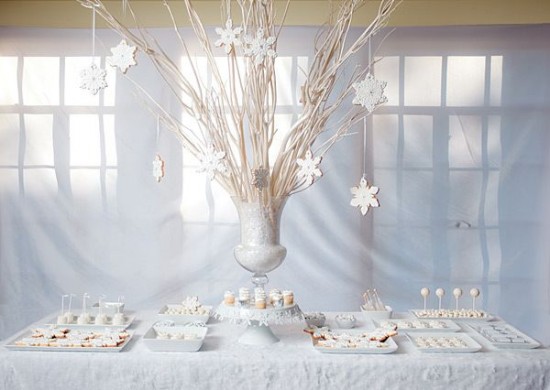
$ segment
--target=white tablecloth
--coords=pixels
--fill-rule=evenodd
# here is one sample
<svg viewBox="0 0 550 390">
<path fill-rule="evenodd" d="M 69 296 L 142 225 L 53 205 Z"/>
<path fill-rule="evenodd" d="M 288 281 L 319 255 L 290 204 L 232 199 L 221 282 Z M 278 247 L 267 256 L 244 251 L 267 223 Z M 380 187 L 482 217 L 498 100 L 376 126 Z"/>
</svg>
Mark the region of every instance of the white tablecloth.
<svg viewBox="0 0 550 390">
<path fill-rule="evenodd" d="M 310 337 L 302 331 L 303 324 L 277 325 L 271 327 L 282 341 L 267 347 L 254 347 L 237 344 L 236 340 L 243 330 L 240 326 L 217 322 L 209 323 L 209 332 L 201 350 L 195 353 L 166 353 L 150 352 L 140 339 L 155 320 L 154 312 L 138 312 L 136 320 L 130 329 L 134 332 L 133 340 L 119 353 L 9 351 L 3 347 L 0 351 L 0 387 L 7 390 L 24 389 L 34 390 L 71 389 L 117 389 L 243 389 L 409 389 L 550 389 L 550 349 L 511 351 L 494 350 L 478 335 L 470 333 L 484 347 L 481 352 L 458 354 L 453 353 L 431 354 L 418 352 L 404 335 L 394 338 L 400 347 L 396 353 L 387 355 L 340 355 L 320 353 L 313 348 Z M 368 327 L 372 325 L 360 320 L 359 326 Z"/>
</svg>

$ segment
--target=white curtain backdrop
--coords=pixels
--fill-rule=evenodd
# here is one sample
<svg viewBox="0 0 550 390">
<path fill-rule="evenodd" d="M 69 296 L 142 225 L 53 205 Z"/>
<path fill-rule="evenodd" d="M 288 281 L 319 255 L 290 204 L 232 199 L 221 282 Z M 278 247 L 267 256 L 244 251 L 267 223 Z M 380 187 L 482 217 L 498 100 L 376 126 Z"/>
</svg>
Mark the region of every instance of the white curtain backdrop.
<svg viewBox="0 0 550 390">
<path fill-rule="evenodd" d="M 325 176 L 311 188 L 289 199 L 282 218 L 282 243 L 289 249 L 286 261 L 270 275 L 270 287 L 293 289 L 303 310 L 358 310 L 364 290 L 376 287 L 384 301 L 400 311 L 421 307 L 420 288 L 446 288 L 445 307 L 454 306 L 451 290 L 459 286 L 466 292 L 460 306 L 471 307 L 468 290 L 476 286 L 482 291 L 478 305 L 503 318 L 543 342 L 550 343 L 550 225 L 550 156 L 550 25 L 481 27 L 397 28 L 375 54 L 381 58 L 375 68 L 376 77 L 387 81 L 388 103 L 369 120 L 366 157 L 369 181 L 380 187 L 380 207 L 364 217 L 350 205 L 350 187 L 357 185 L 362 173 L 362 126 L 352 130 L 358 134 L 342 140 L 320 164 Z M 129 309 L 156 308 L 194 294 L 207 304 L 218 304 L 224 291 L 246 285 L 250 275 L 236 264 L 231 250 L 239 241 L 238 218 L 228 195 L 196 171 L 196 161 L 181 149 L 174 136 L 162 128 L 157 140 L 156 121 L 129 80 L 110 70 L 108 89 L 94 97 L 79 88 L 78 72 L 91 63 L 91 30 L 0 28 L 0 340 L 60 307 L 61 294 L 90 294 L 94 300 L 102 293 L 112 300 L 124 294 Z M 286 27 L 278 45 L 279 127 L 283 132 L 299 113 L 298 93 L 311 52 L 315 28 Z M 138 55 L 139 66 L 129 69 L 128 76 L 145 87 L 162 105 L 177 113 L 175 101 L 143 53 Z M 102 65 L 120 38 L 109 30 L 98 30 L 96 53 Z M 169 28 L 151 31 L 176 58 L 181 55 L 174 34 Z M 157 152 L 166 160 L 166 177 L 158 184 L 152 176 L 152 160 Z M 187 42 L 194 44 L 190 30 L 182 30 Z M 367 63 L 366 50 L 357 57 L 357 63 Z M 199 50 L 194 47 L 197 65 L 204 63 Z M 432 292 L 430 307 L 438 305 Z"/>
</svg>

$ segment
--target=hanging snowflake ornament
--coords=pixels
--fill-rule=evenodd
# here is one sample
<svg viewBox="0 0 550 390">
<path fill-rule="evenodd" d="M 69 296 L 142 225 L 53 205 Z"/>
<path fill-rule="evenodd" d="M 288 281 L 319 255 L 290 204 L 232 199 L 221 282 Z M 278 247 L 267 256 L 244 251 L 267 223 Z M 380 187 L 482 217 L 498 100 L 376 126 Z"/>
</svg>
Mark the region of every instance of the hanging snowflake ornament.
<svg viewBox="0 0 550 390">
<path fill-rule="evenodd" d="M 376 80 L 372 74 L 368 73 L 364 80 L 357 82 L 352 85 L 356 92 L 356 96 L 351 103 L 360 105 L 366 108 L 369 113 L 373 112 L 376 107 L 381 104 L 387 102 L 387 98 L 384 94 L 384 90 L 388 82 Z"/>
<path fill-rule="evenodd" d="M 244 49 L 244 55 L 246 56 L 253 57 L 255 65 L 259 65 L 263 63 L 265 58 L 268 57 L 274 58 L 278 55 L 272 47 L 276 40 L 273 36 L 265 38 L 263 28 L 259 28 L 256 33 L 256 36 L 253 38 L 248 35 L 244 37 L 244 41 L 247 46 Z"/>
<path fill-rule="evenodd" d="M 155 177 L 156 181 L 159 182 L 161 181 L 165 174 L 165 164 L 164 160 L 162 160 L 161 156 L 157 154 L 155 158 L 152 163 L 153 167 L 153 177 Z"/>
<path fill-rule="evenodd" d="M 261 166 L 259 168 L 252 170 L 252 185 L 258 189 L 260 191 L 261 191 L 268 186 L 269 180 L 269 169 L 268 169 Z"/>
<path fill-rule="evenodd" d="M 105 79 L 106 79 L 107 72 L 103 69 L 99 68 L 93 63 L 87 68 L 83 69 L 80 73 L 81 82 L 80 84 L 80 88 L 88 90 L 93 94 L 96 95 L 98 91 L 107 87 L 108 85 Z"/>
<path fill-rule="evenodd" d="M 219 28 L 219 27 L 215 29 L 216 33 L 221 37 L 215 42 L 215 46 L 218 47 L 224 46 L 225 53 L 228 54 L 232 51 L 234 46 L 239 46 L 241 43 L 238 37 L 242 32 L 244 28 L 240 27 L 233 28 L 232 20 L 228 19 L 225 26 L 225 29 Z"/>
<path fill-rule="evenodd" d="M 220 173 L 225 175 L 227 172 L 227 168 L 224 162 L 224 160 L 226 153 L 222 151 L 216 151 L 213 145 L 210 145 L 202 156 L 199 157 L 200 162 L 200 166 L 197 172 L 200 173 L 205 172 L 210 180 L 214 179 L 216 172 Z"/>
<path fill-rule="evenodd" d="M 367 180 L 363 177 L 362 177 L 358 186 L 350 188 L 353 197 L 350 203 L 351 206 L 355 207 L 359 207 L 362 215 L 366 215 L 370 207 L 379 207 L 380 205 L 376 195 L 379 191 L 379 188 L 374 186 L 369 186 Z"/>
<path fill-rule="evenodd" d="M 107 58 L 107 63 L 111 66 L 116 67 L 120 69 L 122 73 L 126 73 L 129 67 L 136 65 L 135 57 L 136 47 L 134 46 L 129 46 L 125 40 L 122 40 L 118 45 L 110 49 L 113 55 Z"/>
<path fill-rule="evenodd" d="M 311 150 L 308 150 L 305 155 L 305 159 L 297 158 L 297 164 L 301 167 L 297 173 L 299 179 L 305 178 L 307 186 L 310 186 L 314 181 L 315 177 L 322 177 L 322 171 L 318 167 L 321 161 L 321 157 L 317 157 L 313 158 Z"/>
</svg>

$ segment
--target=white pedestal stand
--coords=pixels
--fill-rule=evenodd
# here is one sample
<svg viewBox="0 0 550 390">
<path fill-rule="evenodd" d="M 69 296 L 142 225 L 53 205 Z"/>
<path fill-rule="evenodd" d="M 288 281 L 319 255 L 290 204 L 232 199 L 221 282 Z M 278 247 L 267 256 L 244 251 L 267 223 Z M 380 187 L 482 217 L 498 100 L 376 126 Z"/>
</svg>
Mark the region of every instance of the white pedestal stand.
<svg viewBox="0 0 550 390">
<path fill-rule="evenodd" d="M 231 306 L 221 303 L 214 311 L 214 316 L 220 320 L 227 320 L 231 323 L 240 324 L 246 324 L 247 328 L 239 338 L 238 341 L 242 344 L 261 346 L 270 345 L 279 341 L 279 339 L 272 331 L 269 324 L 282 324 L 303 321 L 303 315 L 299 307 L 295 304 L 279 308 L 269 306 L 265 309 L 257 309 L 252 306 L 240 307 L 236 306 Z"/>
</svg>

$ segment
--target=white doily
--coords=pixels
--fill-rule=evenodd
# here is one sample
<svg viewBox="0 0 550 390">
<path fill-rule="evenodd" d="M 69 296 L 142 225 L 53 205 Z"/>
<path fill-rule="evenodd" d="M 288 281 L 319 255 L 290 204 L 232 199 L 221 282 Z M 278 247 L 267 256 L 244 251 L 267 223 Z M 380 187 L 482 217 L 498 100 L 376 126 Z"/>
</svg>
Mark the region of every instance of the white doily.
<svg viewBox="0 0 550 390">
<path fill-rule="evenodd" d="M 243 307 L 226 305 L 222 302 L 214 311 L 212 315 L 220 321 L 228 321 L 233 324 L 242 324 L 251 325 L 253 321 L 257 321 L 260 325 L 296 323 L 303 321 L 304 317 L 302 312 L 297 304 L 280 308 L 275 308 L 257 309 L 251 306 Z"/>
</svg>

